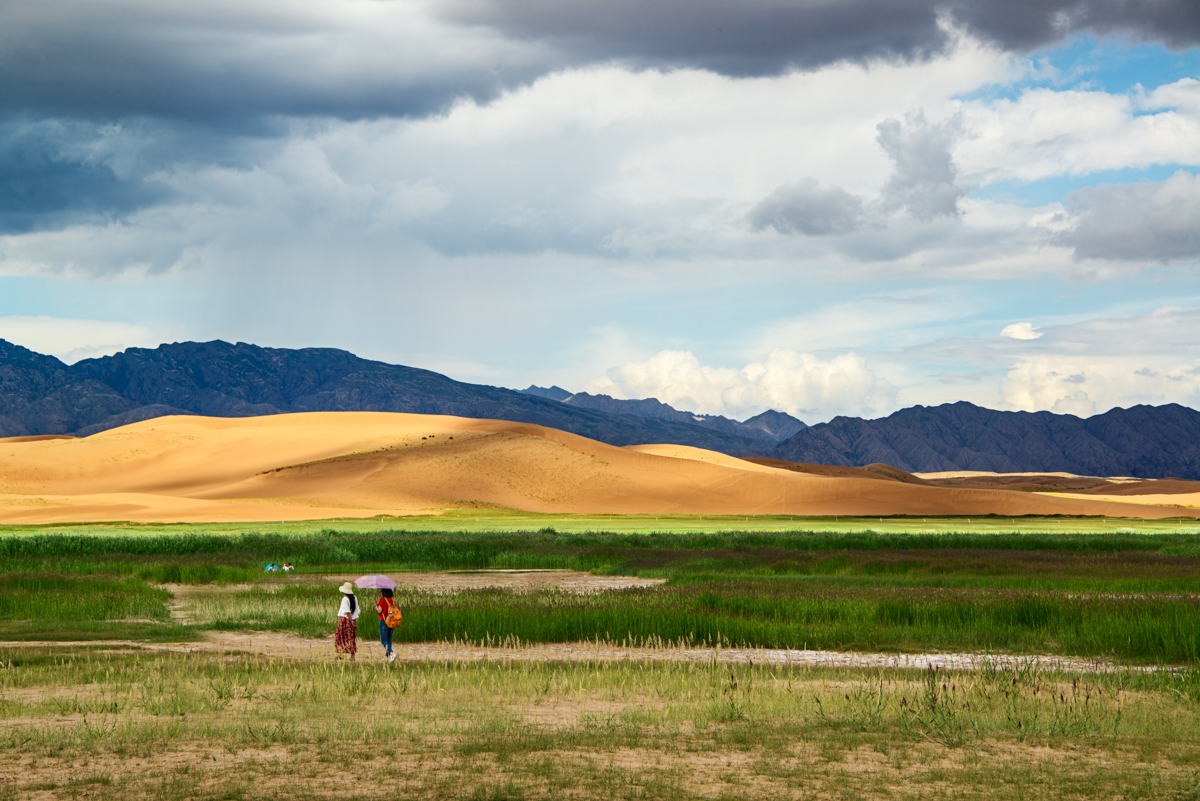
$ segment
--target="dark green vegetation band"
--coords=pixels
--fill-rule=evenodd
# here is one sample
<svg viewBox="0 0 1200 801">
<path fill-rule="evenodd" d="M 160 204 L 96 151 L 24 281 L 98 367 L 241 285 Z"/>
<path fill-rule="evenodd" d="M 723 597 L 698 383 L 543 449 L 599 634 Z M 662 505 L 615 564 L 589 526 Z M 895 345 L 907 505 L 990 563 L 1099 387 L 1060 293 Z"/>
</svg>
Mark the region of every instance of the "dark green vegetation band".
<svg viewBox="0 0 1200 801">
<path fill-rule="evenodd" d="M 304 574 L 476 568 L 552 568 L 668 578 L 666 587 L 580 595 L 561 592 L 466 591 L 447 595 L 404 593 L 405 623 L 396 635 L 399 641 L 517 639 L 536 642 L 591 640 L 723 643 L 765 647 L 913 651 L 938 650 L 989 650 L 1111 657 L 1153 662 L 1195 663 L 1200 646 L 1200 534 L 909 534 L 790 532 L 571 534 L 544 531 L 520 533 L 383 532 L 370 534 L 327 531 L 302 536 L 257 533 L 102 536 L 40 534 L 0 537 L 0 627 L 65 631 L 83 621 L 164 620 L 163 592 L 147 583 L 239 583 L 263 579 L 263 563 L 292 561 Z M 251 611 L 217 615 L 206 626 L 227 630 L 279 630 L 319 637 L 329 634 L 334 607 L 328 587 L 307 585 L 246 592 Z M 86 599 L 75 607 L 61 598 Z"/>
<path fill-rule="evenodd" d="M 803 530 L 780 532 L 657 533 L 633 534 L 604 532 L 558 533 L 551 530 L 503 533 L 476 533 L 384 531 L 366 534 L 328 529 L 307 536 L 250 532 L 232 535 L 195 533 L 135 535 L 20 534 L 0 537 L 0 557 L 231 555 L 278 560 L 283 552 L 296 564 L 302 559 L 317 564 L 363 561 L 391 561 L 447 567 L 487 567 L 494 556 L 514 550 L 572 553 L 635 549 L 649 551 L 732 549 L 887 551 L 897 549 L 938 549 L 986 548 L 992 550 L 1157 551 L 1174 546 L 1200 553 L 1200 536 L 1193 534 L 979 534 L 975 533 L 913 534 L 864 532 L 837 533 Z"/>
</svg>

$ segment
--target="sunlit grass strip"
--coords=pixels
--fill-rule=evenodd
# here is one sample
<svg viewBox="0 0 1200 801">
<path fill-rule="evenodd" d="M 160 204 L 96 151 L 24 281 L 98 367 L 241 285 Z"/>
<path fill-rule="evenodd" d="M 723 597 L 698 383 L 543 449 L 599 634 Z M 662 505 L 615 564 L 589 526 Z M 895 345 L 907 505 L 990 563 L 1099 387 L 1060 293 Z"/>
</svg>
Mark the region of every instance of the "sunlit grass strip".
<svg viewBox="0 0 1200 801">
<path fill-rule="evenodd" d="M 1161 519 L 1057 516 L 911 516 L 899 515 L 876 517 L 765 515 L 604 515 L 533 513 L 520 511 L 448 509 L 440 513 L 394 517 L 386 516 L 299 521 L 227 523 L 164 523 L 102 522 L 0 526 L 0 531 L 23 535 L 41 533 L 71 533 L 85 536 L 106 535 L 150 536 L 191 533 L 236 535 L 249 530 L 278 535 L 309 535 L 326 530 L 366 533 L 396 532 L 517 533 L 551 528 L 560 532 L 581 533 L 613 532 L 628 534 L 665 533 L 694 533 L 709 534 L 739 531 L 782 532 L 802 530 L 836 533 L 869 532 L 890 534 L 999 533 L 1130 533 L 1139 535 L 1169 533 L 1200 533 L 1200 520 L 1186 516 Z"/>
</svg>

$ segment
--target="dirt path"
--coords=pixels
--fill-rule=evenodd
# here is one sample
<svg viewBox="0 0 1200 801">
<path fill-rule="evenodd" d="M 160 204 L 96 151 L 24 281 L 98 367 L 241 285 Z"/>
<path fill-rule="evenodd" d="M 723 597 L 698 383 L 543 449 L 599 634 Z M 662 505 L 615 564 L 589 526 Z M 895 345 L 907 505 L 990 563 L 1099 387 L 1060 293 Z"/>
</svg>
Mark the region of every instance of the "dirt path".
<svg viewBox="0 0 1200 801">
<path fill-rule="evenodd" d="M 1046 670 L 1099 673 L 1128 669 L 1106 660 L 1039 655 L 1014 656 L 961 653 L 906 654 L 746 648 L 629 647 L 613 644 L 584 642 L 483 646 L 462 643 L 440 642 L 395 644 L 397 663 L 453 662 L 543 662 L 566 663 L 607 662 L 640 662 L 748 664 L 794 667 L 924 669 L 931 667 L 945 670 L 972 671 L 990 668 L 1009 670 L 1032 666 Z M 0 649 L 40 647 L 53 648 L 99 647 L 105 651 L 248 654 L 269 658 L 303 661 L 330 661 L 334 659 L 332 637 L 314 640 L 277 632 L 246 633 L 209 632 L 202 641 L 183 643 L 138 643 L 122 640 L 66 642 L 0 642 Z M 378 643 L 361 642 L 358 658 L 363 662 L 379 661 L 383 652 Z M 1139 667 L 1134 670 L 1154 670 L 1154 667 Z"/>
</svg>

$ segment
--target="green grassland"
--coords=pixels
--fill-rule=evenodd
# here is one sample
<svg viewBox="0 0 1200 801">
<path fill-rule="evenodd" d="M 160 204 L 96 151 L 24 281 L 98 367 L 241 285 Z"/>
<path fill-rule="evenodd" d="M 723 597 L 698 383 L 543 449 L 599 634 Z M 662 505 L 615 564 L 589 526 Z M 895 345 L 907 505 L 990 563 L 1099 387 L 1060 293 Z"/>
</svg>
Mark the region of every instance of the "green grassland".
<svg viewBox="0 0 1200 801">
<path fill-rule="evenodd" d="M 767 648 L 904 652 L 961 651 L 1050 654 L 1112 658 L 1127 662 L 1189 663 L 1200 649 L 1200 606 L 1193 598 L 1126 602 L 1119 599 L 1088 597 L 1067 600 L 1050 593 L 943 591 L 898 591 L 866 585 L 832 585 L 773 581 L 759 584 L 742 580 L 582 594 L 552 590 L 518 593 L 502 590 L 469 590 L 436 594 L 414 591 L 396 593 L 407 622 L 394 633 L 397 642 L 513 640 L 525 642 L 571 642 L 601 640 L 638 644 L 662 641 L 688 646 L 741 645 Z M 282 630 L 316 638 L 332 632 L 336 597 L 330 586 L 292 585 L 276 589 L 266 587 L 209 596 L 195 607 L 198 625 L 227 631 Z M 373 623 L 360 628 L 360 637 L 374 638 Z"/>
<path fill-rule="evenodd" d="M 416 797 L 478 799 L 605 798 L 653 799 L 796 798 L 1200 799 L 1200 537 L 1191 521 L 1137 524 L 1089 519 L 700 520 L 574 519 L 492 515 L 489 522 L 381 519 L 277 525 L 101 525 L 12 528 L 0 531 L 0 640 L 17 643 L 0 647 L 0 798 L 299 799 Z M 681 643 L 903 652 L 1036 653 L 1100 657 L 1112 665 L 1106 672 L 1081 674 L 995 667 L 964 673 L 654 662 L 568 663 L 446 661 L 407 665 L 372 662 L 308 662 L 234 653 L 154 651 L 155 643 L 201 639 L 210 631 L 280 631 L 313 638 L 331 634 L 338 595 L 328 576 L 383 572 L 561 569 L 665 579 L 661 586 L 600 592 L 477 590 L 396 593 L 406 614 L 397 641 Z M 191 585 L 185 626 L 167 612 L 177 602 L 162 585 Z M 264 574 L 264 563 L 295 563 L 294 574 Z M 365 641 L 376 634 L 368 614 L 358 630 Z M 39 640 L 85 644 L 41 646 Z"/>
<path fill-rule="evenodd" d="M 654 799 L 813 798 L 838 799 L 1195 799 L 1200 792 L 1200 680 L 1193 674 L 1118 672 L 1099 675 L 996 669 L 972 672 L 810 669 L 716 664 L 456 662 L 404 665 L 288 662 L 210 654 L 123 654 L 0 648 L 0 798 L 294 799 L 395 798 L 506 799 L 579 798 Z"/>
<path fill-rule="evenodd" d="M 199 627 L 220 630 L 279 630 L 316 638 L 330 631 L 337 597 L 320 577 L 327 574 L 477 569 L 563 569 L 666 579 L 662 587 L 586 595 L 558 592 L 465 591 L 447 594 L 407 593 L 408 622 L 398 636 L 408 641 L 510 637 L 536 642 L 590 640 L 722 643 L 762 647 L 900 651 L 957 650 L 1096 656 L 1138 662 L 1189 664 L 1200 651 L 1200 534 L 1164 527 L 1156 533 L 1073 531 L 1067 521 L 1049 520 L 1041 531 L 983 530 L 907 531 L 819 530 L 559 532 L 549 525 L 535 531 L 277 530 L 206 530 L 200 527 L 157 527 L 132 533 L 118 528 L 38 530 L 0 536 L 0 630 L 29 639 L 88 639 L 124 620 L 141 627 L 132 637 L 196 636 L 196 629 L 166 620 L 160 583 L 253 584 L 211 596 L 195 619 Z M 263 563 L 297 564 L 297 576 L 264 575 Z M 61 612 L 60 598 L 72 598 L 69 615 Z"/>
</svg>

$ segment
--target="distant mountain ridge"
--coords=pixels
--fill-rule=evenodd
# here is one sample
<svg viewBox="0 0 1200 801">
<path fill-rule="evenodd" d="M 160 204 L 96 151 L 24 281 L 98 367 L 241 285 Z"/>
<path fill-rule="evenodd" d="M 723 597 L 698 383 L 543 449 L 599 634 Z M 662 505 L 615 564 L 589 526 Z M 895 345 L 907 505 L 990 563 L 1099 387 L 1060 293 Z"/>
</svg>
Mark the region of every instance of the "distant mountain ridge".
<svg viewBox="0 0 1200 801">
<path fill-rule="evenodd" d="M 807 428 L 772 450 L 771 457 L 788 461 L 848 466 L 884 463 L 910 472 L 975 471 L 1008 472 L 1063 472 L 1096 476 L 1176 477 L 1200 480 L 1200 412 L 1177 404 L 1120 408 L 1085 419 L 1046 412 L 1005 412 L 983 408 L 964 401 L 932 407 L 914 406 L 877 420 L 843 417 Z"/>
<path fill-rule="evenodd" d="M 516 390 L 519 392 L 559 401 L 564 401 L 570 397 L 572 393 L 556 385 L 546 388 L 533 385 L 523 390 Z"/>
<path fill-rule="evenodd" d="M 430 371 L 367 360 L 334 348 L 278 349 L 224 341 L 172 343 L 152 349 L 132 348 L 112 356 L 85 360 L 71 366 L 0 339 L 0 437 L 51 434 L 86 435 L 133 422 L 169 414 L 192 414 L 232 417 L 311 411 L 383 411 L 449 415 L 527 422 L 560 429 L 611 444 L 680 443 L 736 455 L 756 455 L 761 450 L 750 440 L 678 422 L 612 415 L 500 388 L 462 383 Z"/>
<path fill-rule="evenodd" d="M 593 395 L 582 391 L 561 400 L 565 403 L 574 406 L 602 411 L 612 414 L 622 414 L 673 421 L 685 424 L 696 425 L 723 433 L 750 439 L 779 442 L 806 428 L 806 424 L 790 415 L 770 409 L 741 423 L 722 416 L 704 415 L 678 410 L 653 398 L 634 400 L 620 400 L 604 394 Z"/>
<path fill-rule="evenodd" d="M 1001 412 L 961 402 L 931 407 L 915 406 L 875 420 L 841 417 L 800 430 L 778 444 L 767 438 L 752 439 L 718 430 L 716 425 L 750 426 L 779 433 L 796 418 L 768 411 L 742 423 L 711 417 L 713 426 L 664 418 L 610 412 L 516 391 L 459 382 L 430 371 L 367 360 L 337 349 L 273 349 L 241 343 L 176 343 L 153 349 L 135 349 L 70 365 L 0 339 L 0 437 L 57 434 L 85 435 L 165 414 L 198 414 L 229 417 L 307 411 L 390 411 L 501 419 L 549 426 L 616 445 L 662 443 L 690 445 L 736 455 L 845 466 L 884 463 L 913 473 L 964 470 L 1007 472 L 1067 472 L 1085 475 L 1200 479 L 1200 411 L 1174 404 L 1116 409 L 1087 419 L 1044 412 Z M 658 404 L 676 415 L 688 415 Z"/>
</svg>

